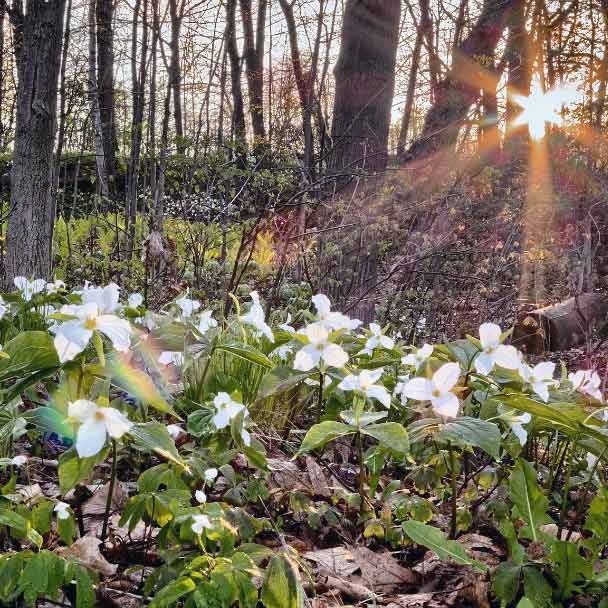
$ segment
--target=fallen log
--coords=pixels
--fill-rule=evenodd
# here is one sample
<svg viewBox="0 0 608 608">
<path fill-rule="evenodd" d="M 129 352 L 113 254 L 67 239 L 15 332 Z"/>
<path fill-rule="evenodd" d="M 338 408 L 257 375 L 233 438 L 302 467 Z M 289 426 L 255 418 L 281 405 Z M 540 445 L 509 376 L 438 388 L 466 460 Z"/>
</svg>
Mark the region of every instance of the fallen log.
<svg viewBox="0 0 608 608">
<path fill-rule="evenodd" d="M 604 321 L 608 310 L 608 300 L 603 294 L 595 293 L 585 293 L 566 300 L 560 303 L 548 306 L 524 313 L 520 316 L 514 327 L 512 342 L 516 347 L 530 354 L 540 354 L 547 351 L 555 351 L 566 350 L 583 343 L 597 325 Z"/>
</svg>

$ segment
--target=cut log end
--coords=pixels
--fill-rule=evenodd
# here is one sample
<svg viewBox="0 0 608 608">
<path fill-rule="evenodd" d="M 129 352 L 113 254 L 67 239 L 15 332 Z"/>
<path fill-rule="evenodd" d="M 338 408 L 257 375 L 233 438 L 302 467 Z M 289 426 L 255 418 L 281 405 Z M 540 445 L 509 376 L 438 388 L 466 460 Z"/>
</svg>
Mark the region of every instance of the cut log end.
<svg viewBox="0 0 608 608">
<path fill-rule="evenodd" d="M 518 348 L 530 354 L 540 354 L 547 351 L 557 351 L 566 350 L 584 343 L 594 330 L 605 318 L 608 311 L 608 300 L 603 294 L 595 293 L 586 293 L 568 299 L 560 303 L 548 306 L 524 313 L 519 318 L 514 328 L 512 342 Z"/>
</svg>

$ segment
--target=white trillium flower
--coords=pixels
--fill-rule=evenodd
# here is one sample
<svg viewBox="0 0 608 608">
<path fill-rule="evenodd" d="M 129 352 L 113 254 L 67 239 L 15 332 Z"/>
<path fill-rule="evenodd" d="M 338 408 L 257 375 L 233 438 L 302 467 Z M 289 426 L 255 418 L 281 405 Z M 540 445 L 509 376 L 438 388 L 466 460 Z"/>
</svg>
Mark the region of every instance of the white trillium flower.
<svg viewBox="0 0 608 608">
<path fill-rule="evenodd" d="M 359 375 L 348 375 L 338 384 L 338 388 L 345 391 L 358 391 L 364 394 L 366 398 L 375 399 L 379 401 L 386 408 L 390 408 L 391 397 L 388 391 L 384 386 L 376 384 L 383 374 L 383 368 L 373 370 L 362 370 Z"/>
<path fill-rule="evenodd" d="M 184 295 L 183 297 L 176 300 L 175 303 L 181 310 L 181 316 L 184 318 L 188 318 L 192 316 L 194 312 L 200 308 L 200 302 L 197 300 L 190 299 Z"/>
<path fill-rule="evenodd" d="M 586 460 L 589 468 L 592 469 L 596 464 L 598 460 L 598 458 L 593 454 L 588 452 L 586 455 Z"/>
<path fill-rule="evenodd" d="M 84 289 L 81 295 L 83 304 L 96 304 L 99 312 L 99 314 L 105 314 L 110 315 L 115 313 L 120 308 L 119 297 L 120 287 L 114 283 L 110 283 L 106 287 L 100 288 L 92 288 Z"/>
<path fill-rule="evenodd" d="M 401 360 L 402 365 L 407 366 L 413 366 L 417 370 L 419 370 L 426 360 L 429 359 L 433 352 L 434 348 L 432 345 L 425 343 L 422 347 L 418 349 L 414 352 L 404 356 Z"/>
<path fill-rule="evenodd" d="M 218 323 L 212 316 L 213 314 L 213 310 L 205 310 L 200 314 L 198 326 L 198 331 L 202 334 L 204 334 L 212 328 L 218 327 Z"/>
<path fill-rule="evenodd" d="M 601 390 L 601 380 L 597 372 L 590 370 L 580 370 L 576 372 L 568 374 L 568 380 L 572 383 L 573 389 L 592 397 L 600 401 L 604 400 Z"/>
<path fill-rule="evenodd" d="M 53 282 L 48 282 L 46 285 L 46 291 L 49 293 L 55 293 L 61 289 L 65 289 L 66 286 L 64 281 L 60 280 L 56 280 Z"/>
<path fill-rule="evenodd" d="M 553 376 L 555 369 L 555 363 L 551 362 L 541 362 L 532 367 L 524 363 L 521 364 L 518 371 L 522 379 L 531 386 L 534 393 L 540 397 L 543 401 L 547 402 L 549 398 L 549 387 L 555 385 L 555 381 L 553 380 Z"/>
<path fill-rule="evenodd" d="M 243 428 L 241 430 L 241 438 L 243 442 L 243 443 L 246 447 L 250 447 L 251 445 L 251 435 L 247 429 Z"/>
<path fill-rule="evenodd" d="M 43 292 L 47 286 L 47 282 L 43 279 L 37 279 L 30 282 L 26 277 L 20 276 L 14 278 L 14 284 L 21 293 L 24 300 L 26 301 L 30 301 L 34 295 Z"/>
<path fill-rule="evenodd" d="M 296 333 L 296 331 L 294 327 L 290 325 L 292 318 L 292 314 L 288 312 L 286 322 L 278 325 L 279 329 L 280 329 L 287 332 L 288 333 L 292 334 Z"/>
<path fill-rule="evenodd" d="M 329 366 L 334 367 L 342 367 L 348 362 L 348 355 L 339 345 L 329 342 L 329 331 L 325 326 L 319 323 L 313 323 L 305 327 L 302 332 L 308 339 L 309 343 L 297 352 L 294 362 L 294 369 L 301 371 L 308 371 L 319 365 L 321 360 Z"/>
<path fill-rule="evenodd" d="M 191 528 L 193 532 L 198 535 L 202 534 L 204 530 L 212 527 L 211 521 L 207 515 L 203 514 L 198 514 L 191 517 L 193 521 Z"/>
<path fill-rule="evenodd" d="M 143 303 L 144 299 L 142 294 L 138 293 L 134 293 L 129 295 L 128 299 L 128 303 L 129 307 L 134 308 L 139 308 Z"/>
<path fill-rule="evenodd" d="M 55 506 L 53 510 L 56 512 L 58 518 L 64 520 L 70 517 L 69 507 L 70 508 L 69 504 L 59 501 Z"/>
<path fill-rule="evenodd" d="M 343 329 L 348 331 L 353 330 L 361 325 L 361 321 L 355 319 L 351 319 L 342 313 L 331 310 L 331 303 L 328 297 L 323 294 L 318 294 L 312 297 L 312 301 L 317 311 L 317 315 L 318 323 L 329 331 L 333 331 Z"/>
<path fill-rule="evenodd" d="M 186 432 L 183 428 L 176 424 L 169 424 L 166 428 L 173 440 L 176 441 L 186 434 Z"/>
<path fill-rule="evenodd" d="M 172 364 L 177 367 L 181 367 L 184 362 L 184 353 L 177 351 L 163 351 L 159 356 L 159 363 L 166 366 Z"/>
<path fill-rule="evenodd" d="M 62 363 L 71 360 L 85 349 L 96 330 L 108 337 L 117 351 L 124 352 L 129 350 L 132 330 L 128 321 L 111 314 L 102 314 L 96 302 L 92 302 L 80 305 L 66 305 L 61 308 L 60 313 L 76 317 L 76 319 L 67 321 L 57 325 L 53 329 L 55 335 L 54 344 L 60 359 Z"/>
<path fill-rule="evenodd" d="M 9 308 L 4 302 L 3 298 L 0 295 L 0 319 L 2 319 L 6 313 L 9 309 Z"/>
<path fill-rule="evenodd" d="M 216 414 L 213 416 L 212 420 L 215 426 L 218 430 L 227 427 L 233 418 L 237 416 L 240 412 L 246 409 L 244 405 L 232 399 L 228 393 L 224 392 L 219 392 L 214 399 L 213 404 L 216 410 Z"/>
<path fill-rule="evenodd" d="M 382 333 L 382 329 L 380 325 L 376 323 L 370 323 L 369 327 L 371 335 L 367 340 L 364 348 L 361 352 L 361 354 L 372 355 L 375 349 L 381 347 L 387 350 L 391 350 L 395 346 L 394 340 Z"/>
<path fill-rule="evenodd" d="M 528 412 L 523 414 L 512 418 L 511 423 L 511 429 L 513 433 L 518 439 L 522 447 L 526 444 L 528 435 L 527 431 L 523 426 L 531 421 L 532 417 Z"/>
<path fill-rule="evenodd" d="M 210 468 L 204 471 L 204 478 L 205 482 L 210 483 L 211 483 L 218 477 L 218 473 L 219 473 L 217 468 Z"/>
<path fill-rule="evenodd" d="M 250 293 L 252 304 L 249 310 L 246 314 L 239 317 L 240 321 L 245 324 L 252 326 L 260 333 L 267 337 L 270 342 L 274 342 L 274 337 L 271 328 L 265 323 L 265 314 L 260 302 L 259 295 L 256 290 Z"/>
<path fill-rule="evenodd" d="M 205 503 L 207 501 L 207 497 L 204 491 L 202 490 L 197 490 L 195 493 L 195 497 L 198 503 L 201 504 Z"/>
<path fill-rule="evenodd" d="M 402 375 L 398 377 L 397 382 L 394 389 L 394 396 L 399 398 L 402 404 L 405 405 L 407 398 L 404 392 L 405 387 L 410 379 L 410 375 Z"/>
<path fill-rule="evenodd" d="M 479 328 L 479 332 L 482 351 L 475 357 L 474 364 L 476 371 L 481 374 L 487 375 L 491 372 L 495 365 L 508 369 L 516 370 L 520 364 L 520 359 L 518 351 L 514 346 L 501 344 L 500 340 L 502 333 L 501 329 L 497 324 L 491 323 L 483 323 Z"/>
<path fill-rule="evenodd" d="M 17 455 L 11 459 L 11 464 L 15 466 L 20 467 L 24 465 L 28 460 L 28 457 L 25 455 Z"/>
<path fill-rule="evenodd" d="M 460 367 L 458 363 L 446 363 L 439 368 L 433 375 L 431 379 L 421 378 L 415 378 L 409 381 L 403 388 L 402 394 L 411 399 L 422 401 L 430 401 L 434 412 L 438 415 L 446 417 L 457 417 L 459 409 L 459 401 L 457 397 L 451 390 L 457 384 L 461 371 Z"/>
<path fill-rule="evenodd" d="M 133 425 L 126 415 L 114 408 L 108 407 L 100 407 L 94 402 L 85 399 L 81 399 L 69 404 L 68 411 L 68 417 L 80 423 L 77 433 L 75 447 L 79 457 L 88 457 L 96 455 L 104 446 L 108 435 L 113 439 L 118 439 L 130 430 Z"/>
<path fill-rule="evenodd" d="M 278 357 L 282 361 L 286 361 L 291 353 L 294 351 L 295 346 L 289 343 L 287 343 L 275 348 L 270 354 Z"/>
</svg>

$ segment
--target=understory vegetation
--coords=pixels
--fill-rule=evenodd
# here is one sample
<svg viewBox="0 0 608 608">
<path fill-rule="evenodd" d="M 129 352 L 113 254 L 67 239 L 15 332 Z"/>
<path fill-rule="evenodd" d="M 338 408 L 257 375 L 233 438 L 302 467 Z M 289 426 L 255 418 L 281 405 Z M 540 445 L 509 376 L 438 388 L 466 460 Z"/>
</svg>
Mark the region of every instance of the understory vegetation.
<svg viewBox="0 0 608 608">
<path fill-rule="evenodd" d="M 5 605 L 34 605 L 41 600 L 81 607 L 136 599 L 152 606 L 299 606 L 325 589 L 360 602 L 424 601 L 430 579 L 461 581 L 429 592 L 442 605 L 466 605 L 539 606 L 604 605 L 608 583 L 605 458 L 608 451 L 607 414 L 599 376 L 593 370 L 569 370 L 550 361 L 528 361 L 496 323 L 483 323 L 474 334 L 454 341 L 414 346 L 375 322 L 365 324 L 335 310 L 326 296 L 318 293 L 297 310 L 273 309 L 267 314 L 255 290 L 240 299 L 230 293 L 232 314 L 205 308 L 186 291 L 157 312 L 145 308 L 142 294 L 121 292 L 116 284 L 67 290 L 64 283 L 16 278 L 16 291 L 4 294 L 1 312 L 2 453 L 0 599 Z"/>
</svg>

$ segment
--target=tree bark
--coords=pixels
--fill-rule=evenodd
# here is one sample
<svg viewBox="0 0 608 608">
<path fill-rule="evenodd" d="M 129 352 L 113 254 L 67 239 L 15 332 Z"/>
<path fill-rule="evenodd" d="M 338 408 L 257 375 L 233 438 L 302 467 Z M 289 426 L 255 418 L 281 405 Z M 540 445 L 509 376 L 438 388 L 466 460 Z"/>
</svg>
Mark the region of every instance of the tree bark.
<svg viewBox="0 0 608 608">
<path fill-rule="evenodd" d="M 401 9 L 401 2 L 397 0 L 348 0 L 343 20 L 340 52 L 335 71 L 335 95 L 332 132 L 333 147 L 328 165 L 331 172 L 362 169 L 369 171 L 381 171 L 386 167 L 388 138 L 395 81 L 395 68 Z"/>
<path fill-rule="evenodd" d="M 105 197 L 109 196 L 107 168 L 105 160 L 105 154 L 103 133 L 99 105 L 99 99 L 97 83 L 97 50 L 96 33 L 97 29 L 96 24 L 96 0 L 89 0 L 89 45 L 88 68 L 88 96 L 90 108 L 90 113 L 93 130 L 95 145 L 95 151 L 97 174 L 100 186 L 101 195 Z"/>
<path fill-rule="evenodd" d="M 402 158 L 405 153 L 407 139 L 410 125 L 416 87 L 421 50 L 424 34 L 422 28 L 418 28 L 416 39 L 412 55 L 410 69 L 406 99 L 401 122 L 397 148 L 397 154 L 398 158 Z"/>
<path fill-rule="evenodd" d="M 136 0 L 132 25 L 132 53 L 131 63 L 133 98 L 131 141 L 131 149 L 128 169 L 127 192 L 127 218 L 128 234 L 127 259 L 132 259 L 135 243 L 135 233 L 137 210 L 137 199 L 140 167 L 145 99 L 145 92 L 148 45 L 148 0 Z M 140 64 L 137 64 L 138 30 L 140 11 L 141 11 L 143 24 L 142 31 Z"/>
<path fill-rule="evenodd" d="M 263 64 L 267 0 L 258 0 L 258 9 L 255 35 L 252 17 L 252 0 L 240 0 L 240 5 L 244 36 L 244 55 L 249 96 L 249 108 L 254 139 L 259 143 L 265 141 L 266 135 L 264 120 L 263 71 Z"/>
<path fill-rule="evenodd" d="M 180 42 L 181 28 L 184 16 L 184 9 L 185 5 L 183 1 L 178 4 L 178 0 L 169 0 L 169 6 L 171 21 L 171 38 L 170 45 L 171 57 L 169 73 L 170 83 L 173 93 L 173 111 L 176 139 L 176 147 L 178 154 L 185 154 L 186 148 L 184 137 L 182 101 L 181 95 L 182 89 L 181 57 L 180 56 Z"/>
<path fill-rule="evenodd" d="M 5 278 L 7 285 L 11 285 L 15 276 L 41 277 L 50 279 L 52 275 L 52 241 L 54 221 L 52 196 L 54 145 L 56 125 L 58 82 L 60 70 L 65 7 L 65 0 L 27 0 L 25 16 L 19 2 L 13 7 L 11 18 L 15 33 L 15 51 L 18 75 L 16 128 L 11 179 L 11 211 L 8 222 Z"/>
<path fill-rule="evenodd" d="M 108 186 L 111 194 L 115 191 L 116 169 L 116 155 L 117 143 L 115 119 L 114 65 L 113 0 L 97 0 L 97 44 L 98 80 L 97 84 L 104 153 L 104 159 L 108 181 Z"/>
<path fill-rule="evenodd" d="M 246 144 L 246 130 L 241 75 L 242 71 L 241 62 L 238 51 L 236 32 L 236 6 L 237 0 L 226 0 L 226 28 L 225 32 L 226 42 L 226 47 L 230 64 L 231 88 L 233 106 L 232 129 L 235 139 L 242 144 Z"/>
<path fill-rule="evenodd" d="M 496 86 L 494 80 L 476 59 L 480 57 L 493 57 L 510 13 L 520 0 L 485 0 L 482 12 L 472 30 L 455 52 L 449 73 L 438 85 L 438 94 L 434 104 L 427 113 L 421 134 L 411 146 L 406 156 L 406 161 L 430 157 L 440 150 L 447 154 L 454 148 L 461 127 L 473 103 L 479 99 L 481 89 L 487 86 Z"/>
</svg>

